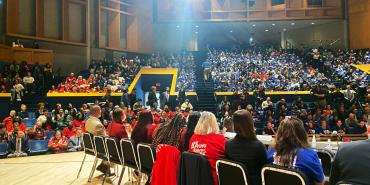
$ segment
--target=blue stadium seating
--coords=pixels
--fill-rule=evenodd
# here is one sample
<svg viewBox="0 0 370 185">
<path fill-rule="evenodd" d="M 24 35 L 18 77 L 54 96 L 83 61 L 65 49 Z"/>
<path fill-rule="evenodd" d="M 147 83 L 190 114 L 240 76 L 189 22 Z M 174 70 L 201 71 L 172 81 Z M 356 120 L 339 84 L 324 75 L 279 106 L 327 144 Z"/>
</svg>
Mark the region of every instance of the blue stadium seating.
<svg viewBox="0 0 370 185">
<path fill-rule="evenodd" d="M 32 119 L 36 119 L 35 114 L 35 112 L 28 112 L 28 117 Z"/>
<path fill-rule="evenodd" d="M 0 157 L 2 158 L 7 156 L 8 152 L 8 144 L 6 143 L 0 143 Z"/>
<path fill-rule="evenodd" d="M 38 154 L 42 154 L 47 152 L 48 150 L 48 141 L 50 140 L 31 140 L 30 139 L 29 144 L 30 155 Z"/>
<path fill-rule="evenodd" d="M 54 136 L 55 132 L 56 131 L 48 131 L 46 132 L 47 138 L 45 139 L 49 139 Z"/>
<path fill-rule="evenodd" d="M 21 121 L 24 122 L 27 128 L 30 128 L 34 126 L 36 121 L 36 119 L 34 118 L 26 118 Z"/>
</svg>

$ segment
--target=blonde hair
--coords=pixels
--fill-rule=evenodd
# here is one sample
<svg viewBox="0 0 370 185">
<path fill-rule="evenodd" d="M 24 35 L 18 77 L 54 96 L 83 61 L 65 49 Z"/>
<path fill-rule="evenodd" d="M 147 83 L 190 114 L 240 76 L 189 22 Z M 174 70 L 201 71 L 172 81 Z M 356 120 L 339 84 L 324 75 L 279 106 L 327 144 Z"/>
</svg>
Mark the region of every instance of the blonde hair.
<svg viewBox="0 0 370 185">
<path fill-rule="evenodd" d="M 219 126 L 218 126 L 216 118 L 214 114 L 210 112 L 205 111 L 203 112 L 202 112 L 198 122 L 195 128 L 194 133 L 200 135 L 214 134 L 219 132 Z"/>
</svg>

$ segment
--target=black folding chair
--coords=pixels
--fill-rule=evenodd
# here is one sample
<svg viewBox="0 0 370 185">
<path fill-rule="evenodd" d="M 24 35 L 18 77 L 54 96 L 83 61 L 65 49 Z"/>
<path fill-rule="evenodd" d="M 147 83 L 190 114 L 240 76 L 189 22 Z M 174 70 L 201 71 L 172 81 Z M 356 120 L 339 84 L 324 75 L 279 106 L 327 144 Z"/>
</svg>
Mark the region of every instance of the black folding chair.
<svg viewBox="0 0 370 185">
<path fill-rule="evenodd" d="M 110 163 L 119 164 L 117 165 L 122 165 L 122 174 L 124 173 L 124 169 L 122 157 L 122 152 L 120 148 L 119 141 L 113 138 L 106 138 L 106 145 L 108 160 Z"/>
<path fill-rule="evenodd" d="M 122 139 L 120 142 L 122 154 L 122 159 L 124 166 L 130 168 L 130 169 L 139 170 L 138 160 L 137 160 L 135 147 L 134 141 L 129 139 Z M 118 184 L 120 184 L 123 176 L 123 172 L 122 174 L 121 172 L 120 177 Z"/>
<path fill-rule="evenodd" d="M 330 176 L 331 167 L 333 159 L 333 153 L 327 150 L 318 150 L 317 152 L 318 156 L 321 160 L 321 164 L 323 168 L 324 174 L 326 176 Z"/>
<path fill-rule="evenodd" d="M 109 161 L 108 159 L 107 150 L 105 146 L 105 139 L 101 136 L 94 136 L 94 140 L 95 152 L 96 150 L 95 155 L 96 157 L 94 162 L 93 169 L 92 173 L 90 174 L 89 181 L 87 182 L 91 182 L 91 179 L 94 173 L 98 160 L 99 159 L 107 161 Z M 104 184 L 107 175 L 107 171 L 109 171 L 108 169 L 104 174 L 104 176 L 102 184 Z"/>
<path fill-rule="evenodd" d="M 247 185 L 247 177 L 246 168 L 243 164 L 236 162 L 228 160 L 222 159 L 216 161 L 216 170 L 218 178 L 219 184 L 220 185 L 227 185 L 231 184 L 236 185 Z"/>
<path fill-rule="evenodd" d="M 146 183 L 146 184 L 150 183 L 150 176 L 154 162 L 155 158 L 150 144 L 139 143 L 137 146 L 137 149 L 139 161 L 139 169 L 140 171 L 148 176 L 148 180 Z"/>
<path fill-rule="evenodd" d="M 280 185 L 284 184 L 295 185 L 305 185 L 309 184 L 309 182 L 305 174 L 297 170 L 292 169 L 279 166 L 275 165 L 266 165 L 262 168 L 261 172 L 262 180 L 262 185 Z"/>
<path fill-rule="evenodd" d="M 85 154 L 82 162 L 78 173 L 77 178 L 79 178 L 80 173 L 84 164 L 86 158 L 86 154 L 87 155 L 95 156 L 95 149 L 91 135 L 88 133 L 83 133 L 82 138 L 82 143 L 84 144 L 82 144 L 84 151 Z M 93 168 L 92 170 L 94 170 Z"/>
</svg>

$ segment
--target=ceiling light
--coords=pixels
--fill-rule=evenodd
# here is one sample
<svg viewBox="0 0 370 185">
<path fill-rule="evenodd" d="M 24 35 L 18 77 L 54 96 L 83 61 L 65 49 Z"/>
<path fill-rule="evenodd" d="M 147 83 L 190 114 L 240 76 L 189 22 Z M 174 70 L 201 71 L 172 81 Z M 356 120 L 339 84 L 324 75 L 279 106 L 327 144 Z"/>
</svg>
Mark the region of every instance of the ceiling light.
<svg viewBox="0 0 370 185">
<path fill-rule="evenodd" d="M 197 25 L 194 27 L 198 28 L 200 26 Z"/>
<path fill-rule="evenodd" d="M 313 25 L 316 23 L 314 22 L 310 23 Z"/>
<path fill-rule="evenodd" d="M 266 29 L 265 32 L 268 32 L 270 30 Z"/>
<path fill-rule="evenodd" d="M 232 30 L 228 31 L 231 33 L 234 31 Z"/>
<path fill-rule="evenodd" d="M 198 34 L 197 30 L 195 33 L 196 34 Z"/>
<path fill-rule="evenodd" d="M 293 22 L 290 24 L 293 26 L 296 24 Z"/>
<path fill-rule="evenodd" d="M 283 31 L 287 31 L 286 27 L 285 29 L 284 27 Z"/>
<path fill-rule="evenodd" d="M 177 25 L 176 28 L 180 28 L 180 25 Z"/>
<path fill-rule="evenodd" d="M 273 26 L 275 26 L 274 22 L 272 25 Z"/>
<path fill-rule="evenodd" d="M 257 25 L 254 24 L 251 26 L 255 27 Z"/>
</svg>

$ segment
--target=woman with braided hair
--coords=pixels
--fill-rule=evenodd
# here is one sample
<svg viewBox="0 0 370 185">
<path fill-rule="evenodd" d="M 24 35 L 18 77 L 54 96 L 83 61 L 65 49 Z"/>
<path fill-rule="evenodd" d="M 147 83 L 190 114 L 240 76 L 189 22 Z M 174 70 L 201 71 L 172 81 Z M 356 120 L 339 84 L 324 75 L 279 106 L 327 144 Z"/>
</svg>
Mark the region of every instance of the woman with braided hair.
<svg viewBox="0 0 370 185">
<path fill-rule="evenodd" d="M 169 122 L 162 124 L 155 132 L 152 144 L 152 147 L 155 148 L 159 145 L 162 144 L 170 145 L 175 147 L 182 151 L 182 147 L 180 143 L 181 130 L 182 130 L 185 124 L 185 119 L 182 114 L 176 114 Z"/>
</svg>

